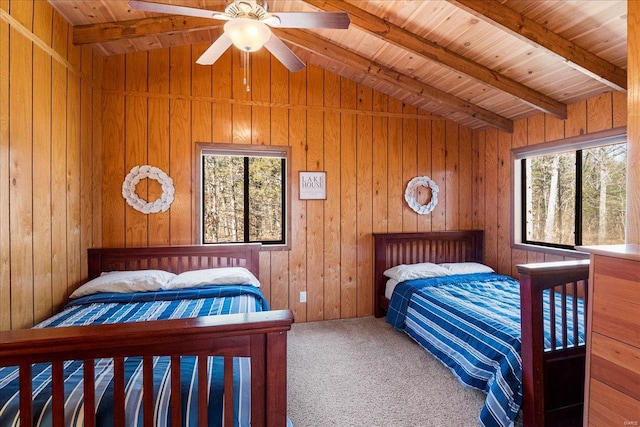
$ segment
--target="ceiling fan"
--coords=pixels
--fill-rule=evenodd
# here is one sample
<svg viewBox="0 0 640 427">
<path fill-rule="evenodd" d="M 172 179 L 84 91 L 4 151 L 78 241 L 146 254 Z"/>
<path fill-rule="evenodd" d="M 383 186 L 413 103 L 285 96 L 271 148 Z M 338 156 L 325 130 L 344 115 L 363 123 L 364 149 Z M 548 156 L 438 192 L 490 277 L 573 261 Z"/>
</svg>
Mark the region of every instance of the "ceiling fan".
<svg viewBox="0 0 640 427">
<path fill-rule="evenodd" d="M 347 29 L 350 23 L 350 18 L 346 12 L 268 12 L 266 2 L 259 3 L 255 0 L 231 0 L 223 12 L 159 3 L 131 0 L 128 5 L 134 10 L 181 15 L 214 19 L 227 21 L 224 26 L 224 32 L 199 58 L 196 62 L 202 65 L 212 65 L 232 44 L 245 52 L 254 52 L 264 46 L 268 50 L 291 71 L 300 71 L 306 66 L 280 39 L 271 32 L 270 27 L 283 28 L 314 28 Z"/>
</svg>

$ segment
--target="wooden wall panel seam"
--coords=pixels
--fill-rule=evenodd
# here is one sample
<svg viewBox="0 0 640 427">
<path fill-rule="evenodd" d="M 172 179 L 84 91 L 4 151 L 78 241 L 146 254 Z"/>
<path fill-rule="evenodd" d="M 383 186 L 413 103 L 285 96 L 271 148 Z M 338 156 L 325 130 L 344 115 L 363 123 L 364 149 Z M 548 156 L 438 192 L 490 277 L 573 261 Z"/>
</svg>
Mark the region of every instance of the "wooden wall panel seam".
<svg viewBox="0 0 640 427">
<path fill-rule="evenodd" d="M 9 108 L 9 25 L 5 20 L 0 20 L 0 330 L 9 328 L 11 316 L 10 279 L 10 263 L 11 263 L 9 213 L 10 206 L 9 189 L 9 152 L 10 145 L 9 122 L 10 118 Z"/>
</svg>

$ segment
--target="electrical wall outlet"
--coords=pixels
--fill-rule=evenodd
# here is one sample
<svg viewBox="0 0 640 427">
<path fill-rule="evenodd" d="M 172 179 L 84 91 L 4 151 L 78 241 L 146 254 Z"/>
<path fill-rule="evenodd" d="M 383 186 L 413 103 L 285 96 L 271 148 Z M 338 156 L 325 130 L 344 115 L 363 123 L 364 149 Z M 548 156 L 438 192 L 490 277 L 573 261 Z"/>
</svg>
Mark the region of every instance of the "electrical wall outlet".
<svg viewBox="0 0 640 427">
<path fill-rule="evenodd" d="M 300 303 L 306 303 L 307 299 L 307 295 L 306 291 L 301 291 L 300 294 Z"/>
</svg>

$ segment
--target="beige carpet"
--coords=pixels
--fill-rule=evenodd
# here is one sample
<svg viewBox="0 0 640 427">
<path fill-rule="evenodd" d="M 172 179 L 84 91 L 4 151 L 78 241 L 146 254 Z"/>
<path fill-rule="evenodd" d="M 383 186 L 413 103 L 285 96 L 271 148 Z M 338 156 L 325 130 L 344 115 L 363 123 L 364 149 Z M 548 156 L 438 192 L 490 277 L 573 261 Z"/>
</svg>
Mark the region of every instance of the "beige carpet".
<svg viewBox="0 0 640 427">
<path fill-rule="evenodd" d="M 415 427 L 476 426 L 479 413 L 484 401 L 484 393 L 463 387 L 449 370 L 405 335 L 394 330 L 383 319 L 365 318 L 294 324 L 288 338 L 288 415 L 295 427 L 354 426 L 362 427 L 383 426 Z"/>
</svg>

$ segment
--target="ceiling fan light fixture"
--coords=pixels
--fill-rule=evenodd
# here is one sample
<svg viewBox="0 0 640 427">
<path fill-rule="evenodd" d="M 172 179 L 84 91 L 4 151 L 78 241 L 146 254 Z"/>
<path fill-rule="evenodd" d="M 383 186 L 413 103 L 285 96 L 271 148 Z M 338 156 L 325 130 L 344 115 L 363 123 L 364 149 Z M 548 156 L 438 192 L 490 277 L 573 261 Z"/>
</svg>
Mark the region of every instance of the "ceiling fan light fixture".
<svg viewBox="0 0 640 427">
<path fill-rule="evenodd" d="M 225 23 L 224 28 L 224 32 L 231 40 L 234 46 L 246 52 L 254 52 L 260 49 L 268 41 L 271 36 L 271 30 L 263 23 L 254 19 L 244 18 L 236 18 Z"/>
</svg>

